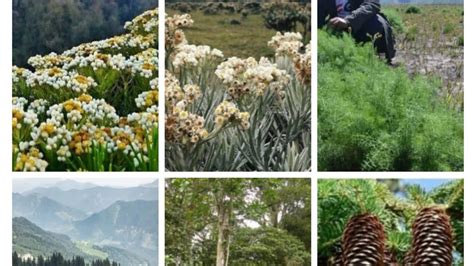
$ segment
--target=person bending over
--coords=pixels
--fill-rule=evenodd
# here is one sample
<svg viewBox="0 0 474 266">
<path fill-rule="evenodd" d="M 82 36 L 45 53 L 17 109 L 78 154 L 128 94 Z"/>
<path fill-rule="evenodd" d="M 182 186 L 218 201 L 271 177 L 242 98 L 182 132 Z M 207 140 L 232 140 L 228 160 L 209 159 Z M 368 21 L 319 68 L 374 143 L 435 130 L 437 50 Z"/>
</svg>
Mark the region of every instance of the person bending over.
<svg viewBox="0 0 474 266">
<path fill-rule="evenodd" d="M 391 63 L 395 55 L 394 40 L 392 29 L 387 19 L 380 11 L 380 0 L 318 0 L 318 29 L 326 25 L 331 28 L 341 31 L 349 31 L 357 42 L 365 42 L 374 41 L 374 45 L 378 54 L 385 54 L 388 63 Z"/>
</svg>

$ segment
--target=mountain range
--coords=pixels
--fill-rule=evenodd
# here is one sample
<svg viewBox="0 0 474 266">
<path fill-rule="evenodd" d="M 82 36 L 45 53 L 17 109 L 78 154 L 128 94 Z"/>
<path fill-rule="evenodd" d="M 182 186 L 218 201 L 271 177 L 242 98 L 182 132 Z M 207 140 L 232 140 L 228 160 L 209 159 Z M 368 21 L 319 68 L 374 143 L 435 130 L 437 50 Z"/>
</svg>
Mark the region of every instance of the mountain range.
<svg viewBox="0 0 474 266">
<path fill-rule="evenodd" d="M 13 193 L 13 250 L 22 255 L 27 254 L 48 256 L 54 251 L 62 253 L 66 257 L 74 255 L 82 256 L 87 259 L 108 258 L 124 265 L 158 265 L 158 200 L 157 181 L 139 186 L 122 188 L 97 185 L 66 180 L 46 187 L 37 187 L 23 193 Z"/>
<path fill-rule="evenodd" d="M 64 190 L 59 187 L 39 187 L 21 194 L 28 195 L 37 194 L 51 199 L 67 206 L 84 211 L 88 214 L 91 214 L 97 212 L 106 208 L 116 201 L 152 200 L 157 200 L 158 196 L 156 186 L 154 187 L 145 185 L 137 187 L 121 188 L 98 186 L 90 187 L 83 189 L 74 189 Z"/>
<path fill-rule="evenodd" d="M 36 194 L 24 195 L 17 193 L 13 193 L 13 217 L 24 217 L 31 221 L 35 221 L 38 226 L 47 230 L 53 230 L 61 232 L 69 230 L 75 221 L 81 220 L 87 218 L 87 214 L 81 210 L 63 205 L 58 202 L 46 197 Z"/>
</svg>

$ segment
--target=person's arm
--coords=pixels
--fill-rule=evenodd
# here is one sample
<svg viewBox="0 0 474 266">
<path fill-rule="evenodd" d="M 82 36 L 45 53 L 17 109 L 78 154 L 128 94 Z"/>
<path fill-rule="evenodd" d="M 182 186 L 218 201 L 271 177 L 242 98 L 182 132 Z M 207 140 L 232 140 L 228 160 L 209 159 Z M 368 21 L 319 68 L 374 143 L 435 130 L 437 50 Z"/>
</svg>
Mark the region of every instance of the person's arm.
<svg viewBox="0 0 474 266">
<path fill-rule="evenodd" d="M 367 20 L 371 18 L 380 12 L 380 1 L 378 0 L 364 0 L 360 7 L 355 10 L 351 12 L 351 14 L 345 17 L 345 20 L 347 20 L 351 27 L 353 32 L 357 32 Z"/>
</svg>

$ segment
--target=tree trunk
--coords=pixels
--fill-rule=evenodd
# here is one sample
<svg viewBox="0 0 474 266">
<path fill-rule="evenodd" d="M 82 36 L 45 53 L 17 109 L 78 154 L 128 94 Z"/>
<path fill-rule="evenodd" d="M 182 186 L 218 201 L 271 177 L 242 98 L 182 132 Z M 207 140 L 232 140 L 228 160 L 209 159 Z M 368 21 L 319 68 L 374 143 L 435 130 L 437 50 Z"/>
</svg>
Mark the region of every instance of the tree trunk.
<svg viewBox="0 0 474 266">
<path fill-rule="evenodd" d="M 231 203 L 224 201 L 223 197 L 217 200 L 218 224 L 218 236 L 217 247 L 216 262 L 216 266 L 228 266 L 228 260 L 230 244 L 230 228 L 231 206 L 230 208 Z"/>
<path fill-rule="evenodd" d="M 270 209 L 270 212 L 271 226 L 275 228 L 278 228 L 278 221 L 279 207 L 276 205 L 272 205 Z"/>
<path fill-rule="evenodd" d="M 190 243 L 188 248 L 189 264 L 190 265 L 194 265 L 193 251 L 193 247 L 191 243 Z M 188 239 L 192 239 L 192 235 L 191 237 L 186 238 Z"/>
</svg>

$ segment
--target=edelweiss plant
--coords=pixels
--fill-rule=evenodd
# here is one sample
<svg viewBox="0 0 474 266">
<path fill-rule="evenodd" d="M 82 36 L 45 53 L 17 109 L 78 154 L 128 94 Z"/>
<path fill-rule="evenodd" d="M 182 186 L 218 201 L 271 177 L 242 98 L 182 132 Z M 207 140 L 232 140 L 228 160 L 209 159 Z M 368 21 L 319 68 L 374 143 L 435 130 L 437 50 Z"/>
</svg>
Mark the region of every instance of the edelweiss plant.
<svg viewBox="0 0 474 266">
<path fill-rule="evenodd" d="M 158 50 L 158 9 L 146 12 L 125 24 L 126 33 L 109 39 L 82 44 L 58 55 L 54 53 L 44 56 L 37 55 L 28 60 L 34 71 L 13 66 L 13 93 L 12 118 L 13 140 L 13 170 L 18 171 L 124 171 L 156 171 L 158 167 Z"/>
<path fill-rule="evenodd" d="M 171 171 L 304 171 L 310 170 L 310 91 L 311 59 L 310 44 L 304 45 L 300 33 L 277 34 L 268 44 L 276 50 L 275 58 L 225 58 L 221 51 L 205 45 L 196 46 L 188 43 L 184 31 L 194 23 L 189 14 L 166 17 L 166 78 L 165 82 L 166 114 L 166 168 Z"/>
</svg>

